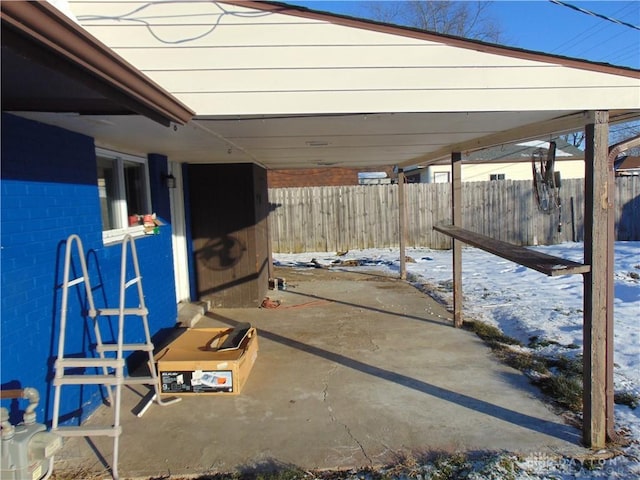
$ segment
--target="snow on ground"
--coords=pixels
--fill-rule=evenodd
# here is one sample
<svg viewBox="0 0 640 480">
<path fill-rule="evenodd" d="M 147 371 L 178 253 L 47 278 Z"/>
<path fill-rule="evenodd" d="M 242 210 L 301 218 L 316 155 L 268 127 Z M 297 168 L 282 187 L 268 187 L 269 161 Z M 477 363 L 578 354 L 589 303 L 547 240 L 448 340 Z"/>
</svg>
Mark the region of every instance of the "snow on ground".
<svg viewBox="0 0 640 480">
<path fill-rule="evenodd" d="M 572 357 L 581 353 L 582 341 L 583 282 L 581 275 L 549 277 L 475 248 L 464 248 L 462 257 L 463 265 L 463 279 L 464 317 L 486 322 L 499 328 L 507 335 L 527 345 L 533 340 L 551 340 L 552 344 L 536 349 L 537 354 Z M 615 248 L 615 298 L 614 307 L 615 329 L 614 380 L 616 393 L 627 392 L 640 397 L 640 242 L 617 242 Z M 532 478 L 574 479 L 579 478 L 616 478 L 625 479 L 640 478 L 640 407 L 635 409 L 622 405 L 615 405 L 616 429 L 628 430 L 635 443 L 624 449 L 624 455 L 602 462 L 601 468 L 589 469 L 570 461 L 557 461 L 552 459 L 531 457 L 522 462 L 528 473 L 520 474 L 519 479 Z M 407 249 L 406 255 L 415 261 L 406 262 L 410 281 L 427 285 L 447 302 L 451 302 L 452 264 L 452 251 L 424 249 Z M 329 266 L 335 261 L 359 260 L 360 268 L 382 269 L 394 272 L 399 272 L 399 249 L 368 249 L 350 252 L 339 257 L 330 253 L 275 254 L 274 259 L 278 265 L 293 266 L 307 263 L 314 259 L 320 264 Z M 566 243 L 552 246 L 532 247 L 547 254 L 583 262 L 583 243 Z"/>
</svg>

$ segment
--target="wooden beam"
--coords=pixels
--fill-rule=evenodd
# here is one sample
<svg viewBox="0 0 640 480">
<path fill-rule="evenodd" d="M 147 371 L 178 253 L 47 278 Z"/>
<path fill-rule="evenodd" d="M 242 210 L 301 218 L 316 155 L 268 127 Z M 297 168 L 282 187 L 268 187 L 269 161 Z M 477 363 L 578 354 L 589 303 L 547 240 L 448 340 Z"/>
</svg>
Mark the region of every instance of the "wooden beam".
<svg viewBox="0 0 640 480">
<path fill-rule="evenodd" d="M 546 254 L 524 247 L 515 245 L 454 226 L 437 225 L 432 227 L 437 231 L 450 236 L 465 243 L 506 259 L 550 276 L 556 276 L 574 274 L 582 274 L 590 270 L 590 266 Z"/>
<path fill-rule="evenodd" d="M 406 177 L 402 168 L 398 170 L 398 185 L 399 207 L 399 236 L 400 258 L 400 277 L 403 281 L 407 278 L 406 271 L 406 245 L 407 229 L 406 206 L 406 196 L 405 185 Z"/>
<path fill-rule="evenodd" d="M 590 120 L 589 114 L 584 112 L 578 112 L 558 118 L 517 127 L 510 130 L 490 134 L 485 136 L 443 147 L 438 150 L 402 162 L 399 166 L 406 167 L 416 165 L 427 165 L 446 158 L 454 152 L 465 152 L 479 150 L 517 141 L 521 141 L 540 138 L 542 136 L 547 136 L 551 133 L 569 133 L 581 128 Z"/>
<path fill-rule="evenodd" d="M 572 114 L 545 121 L 517 127 L 506 131 L 494 133 L 455 144 L 445 146 L 433 152 L 427 153 L 402 162 L 399 166 L 406 167 L 417 165 L 430 165 L 438 163 L 444 165 L 451 152 L 469 152 L 514 142 L 537 139 L 548 137 L 552 134 L 556 135 L 573 132 L 581 129 L 587 124 L 594 121 L 592 112 L 578 112 Z M 618 122 L 636 120 L 640 117 L 640 111 L 619 111 L 614 121 Z"/>
<path fill-rule="evenodd" d="M 610 199 L 614 192 L 608 192 L 608 126 L 609 116 L 607 111 L 596 111 L 594 117 L 594 121 L 585 126 L 585 262 L 591 266 L 591 270 L 584 275 L 584 307 L 583 352 L 584 363 L 583 376 L 583 442 L 592 449 L 605 447 L 607 434 L 607 370 L 613 366 L 608 364 L 607 343 L 608 278 L 612 273 L 608 267 L 608 213 Z"/>
<path fill-rule="evenodd" d="M 459 328 L 463 326 L 462 303 L 462 246 L 460 242 L 454 238 L 452 247 L 453 251 L 453 315 L 454 327 Z M 452 220 L 455 227 L 462 228 L 462 193 L 461 170 L 462 156 L 460 152 L 455 152 L 451 154 L 452 177 Z"/>
</svg>

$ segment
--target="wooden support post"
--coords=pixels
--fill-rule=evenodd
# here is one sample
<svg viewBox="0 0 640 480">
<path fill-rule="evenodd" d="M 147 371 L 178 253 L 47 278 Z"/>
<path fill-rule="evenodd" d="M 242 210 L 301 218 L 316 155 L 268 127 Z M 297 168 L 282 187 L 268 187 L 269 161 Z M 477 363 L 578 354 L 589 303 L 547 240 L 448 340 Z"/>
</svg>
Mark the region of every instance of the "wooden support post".
<svg viewBox="0 0 640 480">
<path fill-rule="evenodd" d="M 268 279 L 273 279 L 275 276 L 274 272 L 273 257 L 272 229 L 271 228 L 271 204 L 267 199 L 267 216 L 266 221 L 267 235 L 268 263 L 267 265 Z"/>
<path fill-rule="evenodd" d="M 462 243 L 458 240 L 452 239 L 453 257 L 453 315 L 454 327 L 459 328 L 463 326 L 462 303 Z M 454 152 L 451 154 L 452 176 L 452 224 L 458 227 L 462 227 L 462 196 L 461 173 L 461 152 Z"/>
<path fill-rule="evenodd" d="M 614 269 L 615 229 L 616 195 L 615 174 L 614 163 L 619 154 L 627 151 L 631 148 L 640 146 L 640 135 L 635 136 L 609 148 L 607 176 L 608 200 L 608 230 L 607 234 L 608 240 L 607 259 L 609 270 L 607 277 L 607 360 L 606 373 L 607 377 L 606 394 L 607 410 L 606 414 L 607 430 L 607 440 L 615 442 L 621 440 L 615 430 L 614 393 L 614 311 L 613 307 L 614 299 Z"/>
<path fill-rule="evenodd" d="M 407 229 L 406 204 L 405 175 L 403 169 L 398 169 L 398 185 L 399 207 L 399 237 L 400 259 L 400 278 L 405 281 L 406 278 L 406 241 Z"/>
<path fill-rule="evenodd" d="M 608 366 L 607 343 L 607 305 L 613 300 L 608 298 L 608 277 L 613 274 L 608 265 L 608 222 L 609 196 L 614 194 L 608 191 L 608 125 L 609 115 L 607 111 L 596 111 L 594 121 L 585 127 L 585 253 L 585 263 L 590 265 L 590 271 L 584 274 L 584 304 L 583 349 L 584 366 L 583 375 L 583 442 L 591 448 L 602 448 L 606 445 L 607 423 L 607 370 L 613 368 L 612 362 Z"/>
<path fill-rule="evenodd" d="M 605 280 L 606 284 L 606 360 L 605 368 L 606 380 L 605 390 L 606 394 L 606 433 L 607 441 L 614 441 L 618 439 L 615 430 L 615 421 L 614 406 L 615 402 L 614 373 L 614 303 L 615 295 L 614 291 L 615 255 L 615 203 L 616 193 L 614 163 L 608 156 L 607 165 L 607 190 L 608 194 L 607 217 L 607 230 L 606 265 L 607 271 Z M 607 126 L 607 137 L 608 135 L 608 124 Z"/>
</svg>

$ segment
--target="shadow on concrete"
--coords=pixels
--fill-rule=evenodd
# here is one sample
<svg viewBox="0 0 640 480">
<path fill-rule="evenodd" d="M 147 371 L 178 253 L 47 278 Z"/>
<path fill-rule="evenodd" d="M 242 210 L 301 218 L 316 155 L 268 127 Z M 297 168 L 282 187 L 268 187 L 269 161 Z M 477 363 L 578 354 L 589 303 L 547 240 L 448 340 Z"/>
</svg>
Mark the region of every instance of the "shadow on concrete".
<svg viewBox="0 0 640 480">
<path fill-rule="evenodd" d="M 378 379 L 383 379 L 397 384 L 456 404 L 463 407 L 530 430 L 546 434 L 575 444 L 580 442 L 580 434 L 576 429 L 568 425 L 557 423 L 531 416 L 440 387 L 392 371 L 367 364 L 360 361 L 271 332 L 262 327 L 259 335 L 264 338 L 305 352 L 325 359 L 366 374 Z M 213 312 L 208 312 L 206 316 L 234 327 L 241 323 Z M 347 305 L 368 308 L 346 302 L 339 302 Z M 418 317 L 404 317 L 422 320 L 426 320 Z M 313 298 L 322 298 L 312 295 L 307 295 Z M 387 314 L 390 312 L 379 310 Z"/>
<path fill-rule="evenodd" d="M 374 307 L 368 305 L 349 302 L 307 293 L 300 293 L 289 290 L 291 294 L 319 301 L 324 301 L 342 305 L 347 307 L 360 309 L 382 314 L 387 315 L 400 317 L 404 319 L 410 319 L 435 324 L 433 325 L 444 326 L 452 325 L 451 319 L 444 319 L 441 321 L 423 317 L 401 313 Z M 383 279 L 388 277 L 374 275 L 377 279 L 381 278 Z"/>
</svg>

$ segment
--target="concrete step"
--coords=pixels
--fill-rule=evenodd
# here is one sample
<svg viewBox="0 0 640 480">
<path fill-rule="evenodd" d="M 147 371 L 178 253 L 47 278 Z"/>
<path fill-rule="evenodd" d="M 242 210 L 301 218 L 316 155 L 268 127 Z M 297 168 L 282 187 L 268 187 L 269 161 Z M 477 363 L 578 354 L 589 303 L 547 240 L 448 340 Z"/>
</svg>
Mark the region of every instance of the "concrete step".
<svg viewBox="0 0 640 480">
<path fill-rule="evenodd" d="M 210 306 L 210 302 L 206 301 L 200 301 L 196 302 L 181 302 L 178 306 L 178 322 L 181 326 L 191 328 L 195 326 L 205 313 L 209 312 Z"/>
</svg>

